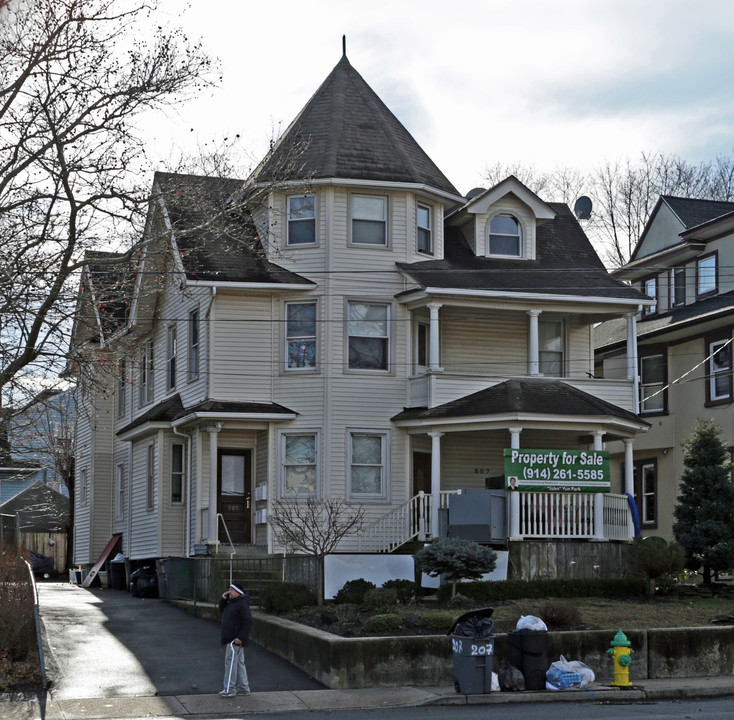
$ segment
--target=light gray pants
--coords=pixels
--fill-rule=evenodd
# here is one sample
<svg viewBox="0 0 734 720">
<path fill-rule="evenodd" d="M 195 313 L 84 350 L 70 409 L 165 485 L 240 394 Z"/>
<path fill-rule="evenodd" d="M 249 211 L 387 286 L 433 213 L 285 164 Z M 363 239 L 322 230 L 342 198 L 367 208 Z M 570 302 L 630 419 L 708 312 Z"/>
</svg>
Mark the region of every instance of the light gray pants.
<svg viewBox="0 0 734 720">
<path fill-rule="evenodd" d="M 238 646 L 230 643 L 225 646 L 224 678 L 223 687 L 225 691 L 245 692 L 249 692 L 250 688 L 245 663 L 245 652 L 243 646 Z"/>
</svg>

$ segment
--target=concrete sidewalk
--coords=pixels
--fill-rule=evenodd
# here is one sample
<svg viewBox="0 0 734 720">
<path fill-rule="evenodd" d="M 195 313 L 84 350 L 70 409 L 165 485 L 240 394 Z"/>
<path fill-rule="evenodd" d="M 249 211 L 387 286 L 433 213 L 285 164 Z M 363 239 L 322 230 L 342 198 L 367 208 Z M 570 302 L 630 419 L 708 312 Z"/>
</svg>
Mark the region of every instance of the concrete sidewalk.
<svg viewBox="0 0 734 720">
<path fill-rule="evenodd" d="M 228 699 L 211 694 L 186 695 L 162 697 L 131 697 L 74 699 L 54 699 L 52 692 L 45 702 L 39 697 L 0 698 L 0 719 L 5 720 L 106 720 L 148 717 L 168 718 L 227 717 L 240 714 L 347 709 L 370 709 L 405 706 L 434 705 L 566 702 L 612 702 L 625 703 L 669 699 L 734 695 L 734 675 L 721 677 L 648 680 L 627 690 L 598 684 L 582 691 L 506 692 L 476 695 L 458 695 L 451 687 L 431 688 L 376 688 L 352 690 L 314 690 L 259 692 Z"/>
</svg>

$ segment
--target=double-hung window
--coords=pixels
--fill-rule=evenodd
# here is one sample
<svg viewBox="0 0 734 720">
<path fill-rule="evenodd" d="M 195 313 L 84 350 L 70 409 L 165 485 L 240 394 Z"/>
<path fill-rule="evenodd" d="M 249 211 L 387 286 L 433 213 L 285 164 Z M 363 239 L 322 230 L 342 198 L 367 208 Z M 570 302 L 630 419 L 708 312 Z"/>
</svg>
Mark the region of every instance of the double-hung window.
<svg viewBox="0 0 734 720">
<path fill-rule="evenodd" d="M 147 510 L 153 510 L 155 502 L 155 449 L 153 444 L 149 444 L 146 449 L 146 506 Z"/>
<path fill-rule="evenodd" d="M 389 457 L 389 433 L 381 430 L 368 430 L 354 429 L 348 431 L 348 465 L 349 479 L 348 495 L 350 499 L 383 501 L 387 499 L 387 472 Z"/>
<path fill-rule="evenodd" d="M 643 281 L 642 291 L 650 298 L 657 301 L 658 292 L 657 281 L 657 277 L 652 277 Z M 643 306 L 643 316 L 654 314 L 657 312 L 657 302 L 653 305 Z"/>
<path fill-rule="evenodd" d="M 706 404 L 713 404 L 731 402 L 732 398 L 732 344 L 730 340 L 722 339 L 707 343 L 708 354 L 707 390 Z"/>
<path fill-rule="evenodd" d="M 139 404 L 142 406 L 153 401 L 154 397 L 154 346 L 153 339 L 145 343 L 142 349 L 139 368 Z"/>
<path fill-rule="evenodd" d="M 288 197 L 287 244 L 295 246 L 300 245 L 314 245 L 316 241 L 316 229 L 315 196 L 311 195 Z"/>
<path fill-rule="evenodd" d="M 390 338 L 390 305 L 385 303 L 376 303 L 354 302 L 349 301 L 348 306 L 348 368 L 359 370 L 389 370 Z"/>
<path fill-rule="evenodd" d="M 717 255 L 714 253 L 698 259 L 696 267 L 697 271 L 696 284 L 696 288 L 697 296 L 702 296 L 716 292 L 717 288 Z"/>
<path fill-rule="evenodd" d="M 117 390 L 117 416 L 123 416 L 126 411 L 127 383 L 127 367 L 126 358 L 122 357 L 119 362 L 119 366 Z"/>
<path fill-rule="evenodd" d="M 281 436 L 280 452 L 281 456 L 281 496 L 285 498 L 296 498 L 300 496 L 317 496 L 319 488 L 319 432 L 283 432 Z"/>
<path fill-rule="evenodd" d="M 638 509 L 641 525 L 648 528 L 657 526 L 657 510 L 656 506 L 657 486 L 657 468 L 655 460 L 636 462 L 634 470 L 634 494 Z"/>
<path fill-rule="evenodd" d="M 175 389 L 176 384 L 177 349 L 177 329 L 175 325 L 168 326 L 167 341 L 167 386 L 169 390 Z"/>
<path fill-rule="evenodd" d="M 200 330 L 199 311 L 195 310 L 190 313 L 189 318 L 188 356 L 188 380 L 191 381 L 198 379 L 199 373 L 199 354 Z"/>
<path fill-rule="evenodd" d="M 662 413 L 666 411 L 667 393 L 665 389 L 667 369 L 666 364 L 666 356 L 664 352 L 640 356 L 640 414 Z"/>
<path fill-rule="evenodd" d="M 563 347 L 564 343 L 563 334 L 563 321 L 541 320 L 538 323 L 539 354 L 540 372 L 544 375 L 559 377 L 563 375 Z"/>
<path fill-rule="evenodd" d="M 417 248 L 418 252 L 434 255 L 431 218 L 431 208 L 427 206 L 418 205 L 416 212 L 417 240 Z"/>
<path fill-rule="evenodd" d="M 681 265 L 670 269 L 669 281 L 670 289 L 670 296 L 669 303 L 671 308 L 685 305 L 686 299 L 686 277 L 685 266 Z"/>
<path fill-rule="evenodd" d="M 351 198 L 351 225 L 352 229 L 351 240 L 352 244 L 386 247 L 388 243 L 387 223 L 388 211 L 388 200 L 386 196 L 366 195 L 353 194 Z"/>
<path fill-rule="evenodd" d="M 489 255 L 493 256 L 516 257 L 521 257 L 521 227 L 516 218 L 510 215 L 501 214 L 491 218 L 489 226 Z"/>
<path fill-rule="evenodd" d="M 171 478 L 171 504 L 181 504 L 183 500 L 184 470 L 184 445 L 180 443 L 172 443 L 171 448 L 170 470 Z"/>
<path fill-rule="evenodd" d="M 316 370 L 317 351 L 316 340 L 316 312 L 317 306 L 315 302 L 307 303 L 286 303 L 286 336 L 285 340 L 286 348 L 286 371 L 305 370 Z"/>
<path fill-rule="evenodd" d="M 115 509 L 115 517 L 119 519 L 124 516 L 125 498 L 125 467 L 124 463 L 119 463 L 116 467 Z"/>
</svg>

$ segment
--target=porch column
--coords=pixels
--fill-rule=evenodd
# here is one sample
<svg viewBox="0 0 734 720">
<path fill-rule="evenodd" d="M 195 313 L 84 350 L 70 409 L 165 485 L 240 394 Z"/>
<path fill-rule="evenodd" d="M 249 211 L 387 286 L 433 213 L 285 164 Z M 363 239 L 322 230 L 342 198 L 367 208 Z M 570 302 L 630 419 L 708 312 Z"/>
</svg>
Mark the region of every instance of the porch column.
<svg viewBox="0 0 734 720">
<path fill-rule="evenodd" d="M 217 497 L 218 475 L 218 465 L 217 461 L 218 451 L 218 434 L 222 428 L 222 423 L 216 423 L 207 428 L 209 435 L 209 492 L 208 523 L 207 540 L 211 543 L 216 542 L 218 537 L 217 516 Z"/>
<path fill-rule="evenodd" d="M 539 365 L 539 340 L 538 319 L 540 312 L 539 310 L 528 310 L 529 324 L 529 347 L 528 372 L 530 376 L 536 376 L 540 374 Z"/>
<path fill-rule="evenodd" d="M 430 529 L 432 538 L 438 538 L 439 534 L 439 516 L 440 500 L 441 478 L 441 438 L 444 433 L 436 432 L 429 432 L 428 434 L 432 441 L 431 456 L 431 514 Z"/>
<path fill-rule="evenodd" d="M 625 456 L 624 464 L 625 474 L 625 493 L 628 493 L 634 497 L 634 467 L 633 452 L 634 438 L 623 439 L 624 444 Z M 631 513 L 628 513 L 628 538 L 631 539 L 634 537 L 634 526 Z"/>
<path fill-rule="evenodd" d="M 519 539 L 520 533 L 520 492 L 507 490 L 509 502 L 509 539 Z M 520 449 L 520 435 L 522 428 L 512 426 L 509 430 L 511 437 L 511 449 Z"/>
<path fill-rule="evenodd" d="M 443 304 L 435 303 L 429 303 L 427 307 L 430 313 L 429 344 L 429 368 L 431 372 L 442 372 L 443 368 L 440 367 L 439 360 L 439 310 Z"/>
<path fill-rule="evenodd" d="M 635 414 L 639 414 L 639 381 L 638 362 L 637 343 L 636 320 L 636 314 L 631 313 L 626 316 L 627 326 L 627 378 L 633 380 L 633 405 L 632 409 Z"/>
<path fill-rule="evenodd" d="M 604 540 L 604 493 L 594 493 L 593 518 L 594 523 L 593 530 L 593 537 L 597 540 Z M 603 450 L 603 438 L 606 431 L 598 430 L 593 432 L 593 447 L 594 451 L 599 451 Z"/>
</svg>

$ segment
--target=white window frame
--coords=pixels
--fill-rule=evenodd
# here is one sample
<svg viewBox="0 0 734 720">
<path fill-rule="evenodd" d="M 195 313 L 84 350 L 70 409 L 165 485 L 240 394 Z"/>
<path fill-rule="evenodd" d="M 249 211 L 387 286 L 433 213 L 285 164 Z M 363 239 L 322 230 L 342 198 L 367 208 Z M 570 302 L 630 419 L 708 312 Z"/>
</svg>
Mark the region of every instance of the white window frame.
<svg viewBox="0 0 734 720">
<path fill-rule="evenodd" d="M 425 204 L 419 203 L 416 208 L 416 252 L 433 256 L 435 252 L 434 245 L 433 222 L 433 208 Z M 421 248 L 421 231 L 428 236 L 428 249 Z M 422 226 L 420 220 L 420 215 L 421 211 L 425 211 L 427 218 L 427 226 Z"/>
<path fill-rule="evenodd" d="M 708 342 L 708 372 L 709 394 L 708 401 L 713 403 L 728 400 L 732 397 L 731 391 L 732 383 L 731 377 L 732 369 L 732 344 L 725 339 L 719 340 Z M 719 350 L 724 349 L 725 345 L 728 352 L 728 357 L 729 363 L 727 367 L 716 367 L 715 360 Z M 727 390 L 724 394 L 719 394 L 716 389 L 716 380 L 722 376 L 726 379 L 727 386 Z"/>
<path fill-rule="evenodd" d="M 200 314 L 198 308 L 189 312 L 188 337 L 188 355 L 187 374 L 188 382 L 193 382 L 199 378 L 199 359 L 200 341 Z"/>
<path fill-rule="evenodd" d="M 139 367 L 139 403 L 141 407 L 154 401 L 154 342 L 152 339 L 145 342 L 141 350 L 141 357 Z"/>
<path fill-rule="evenodd" d="M 117 416 L 120 417 L 124 416 L 126 412 L 127 396 L 127 362 L 125 357 L 121 357 L 119 360 L 118 372 L 117 397 Z"/>
<path fill-rule="evenodd" d="M 312 247 L 317 245 L 317 199 L 315 194 L 304 194 L 302 195 L 294 195 L 286 197 L 287 213 L 287 231 L 286 245 L 293 248 L 304 247 Z M 291 227 L 292 223 L 311 223 L 313 226 L 313 240 L 308 242 L 291 242 Z M 313 217 L 291 217 L 291 201 L 298 199 L 306 199 L 310 197 L 313 201 Z"/>
<path fill-rule="evenodd" d="M 390 442 L 390 431 L 382 428 L 347 428 L 347 499 L 351 501 L 382 503 L 388 502 L 389 496 Z M 381 487 L 379 493 L 362 493 L 354 491 L 352 484 L 353 474 L 353 441 L 356 436 L 364 436 L 379 437 L 381 441 L 381 462 L 377 465 L 370 466 L 380 468 L 380 481 Z"/>
<path fill-rule="evenodd" d="M 666 405 L 665 392 L 658 392 L 665 386 L 666 358 L 663 352 L 640 356 L 640 404 L 639 411 L 640 415 L 649 414 L 659 414 L 666 412 Z M 662 364 L 663 376 L 659 381 L 653 382 L 645 382 L 645 377 L 644 370 L 646 362 L 654 359 L 659 357 Z M 645 400 L 654 394 L 650 401 L 655 404 L 650 407 L 645 407 Z"/>
<path fill-rule="evenodd" d="M 172 442 L 170 446 L 170 499 L 171 505 L 183 505 L 184 501 L 184 493 L 186 473 L 186 463 L 185 448 L 184 443 Z M 176 453 L 180 453 L 180 470 L 174 470 L 174 458 Z M 176 480 L 180 485 L 180 495 L 179 499 L 175 499 L 174 494 L 174 487 Z"/>
<path fill-rule="evenodd" d="M 167 333 L 167 349 L 166 372 L 166 380 L 168 391 L 176 389 L 177 379 L 177 352 L 178 348 L 177 333 L 177 326 L 174 324 L 168 326 Z"/>
<path fill-rule="evenodd" d="M 489 218 L 487 225 L 487 231 L 486 242 L 487 256 L 494 257 L 518 259 L 523 257 L 523 226 L 520 220 L 514 214 L 507 212 L 500 212 Z M 508 238 L 513 238 L 517 237 L 518 249 L 517 254 L 496 253 L 492 252 L 492 236 Z M 518 231 L 517 235 L 504 233 L 492 232 L 492 222 L 496 219 L 501 217 L 507 217 L 512 219 L 517 225 Z"/>
<path fill-rule="evenodd" d="M 151 511 L 155 509 L 155 444 L 151 443 L 146 446 L 146 510 Z"/>
<path fill-rule="evenodd" d="M 389 199 L 387 195 L 380 195 L 364 193 L 354 193 L 350 195 L 350 244 L 365 248 L 373 248 L 382 249 L 389 248 L 390 244 L 389 227 Z M 355 226 L 355 221 L 360 221 L 376 223 L 382 223 L 383 229 L 383 243 L 373 243 L 361 241 L 356 239 Z M 382 201 L 383 205 L 383 217 L 379 221 L 373 218 L 361 217 L 355 213 L 355 199 L 366 198 L 372 200 L 378 199 Z"/>
<path fill-rule="evenodd" d="M 311 497 L 318 498 L 321 492 L 321 430 L 310 428 L 298 430 L 279 431 L 278 445 L 279 451 L 279 482 L 278 495 L 281 500 L 297 500 Z M 305 463 L 297 465 L 293 462 L 293 466 L 307 466 L 315 468 L 314 493 L 301 492 L 286 493 L 286 484 L 287 470 L 286 457 L 287 437 L 312 436 L 314 440 L 314 449 L 315 457 L 313 463 Z"/>
<path fill-rule="evenodd" d="M 539 369 L 541 374 L 553 377 L 566 377 L 565 366 L 565 339 L 566 333 L 565 324 L 562 319 L 553 319 L 540 317 L 538 322 L 539 340 Z M 542 327 L 551 325 L 551 324 L 560 326 L 559 334 L 556 336 L 560 341 L 561 351 L 549 350 L 544 350 L 541 345 Z M 553 374 L 546 372 L 544 368 L 549 362 L 548 358 L 544 359 L 544 355 L 547 356 L 552 354 L 554 357 L 559 356 L 558 362 L 559 370 L 559 374 Z"/>
<path fill-rule="evenodd" d="M 348 372 L 388 374 L 392 372 L 392 321 L 394 310 L 392 303 L 384 301 L 359 299 L 346 299 L 346 317 L 345 330 L 346 334 L 345 343 L 345 367 Z M 386 341 L 385 359 L 387 367 L 373 368 L 366 368 L 352 367 L 350 357 L 351 337 L 358 338 L 379 338 Z M 362 335 L 352 334 L 351 307 L 356 305 L 379 307 L 384 307 L 386 311 L 386 335 Z"/>
<path fill-rule="evenodd" d="M 89 491 L 88 472 L 88 468 L 85 467 L 81 469 L 80 473 L 79 494 L 80 504 L 86 508 L 89 504 Z"/>
<path fill-rule="evenodd" d="M 318 372 L 319 366 L 318 319 L 318 312 L 319 310 L 317 301 L 289 301 L 284 303 L 284 371 L 290 373 L 309 373 Z M 292 306 L 307 306 L 305 305 L 313 306 L 315 319 L 314 334 L 309 336 L 289 335 L 289 308 Z M 303 342 L 305 341 L 314 342 L 314 366 L 296 367 L 290 367 L 290 353 L 289 351 L 291 343 Z"/>
<path fill-rule="evenodd" d="M 116 468 L 115 507 L 115 515 L 116 519 L 124 519 L 125 497 L 125 462 L 116 463 Z"/>
</svg>

